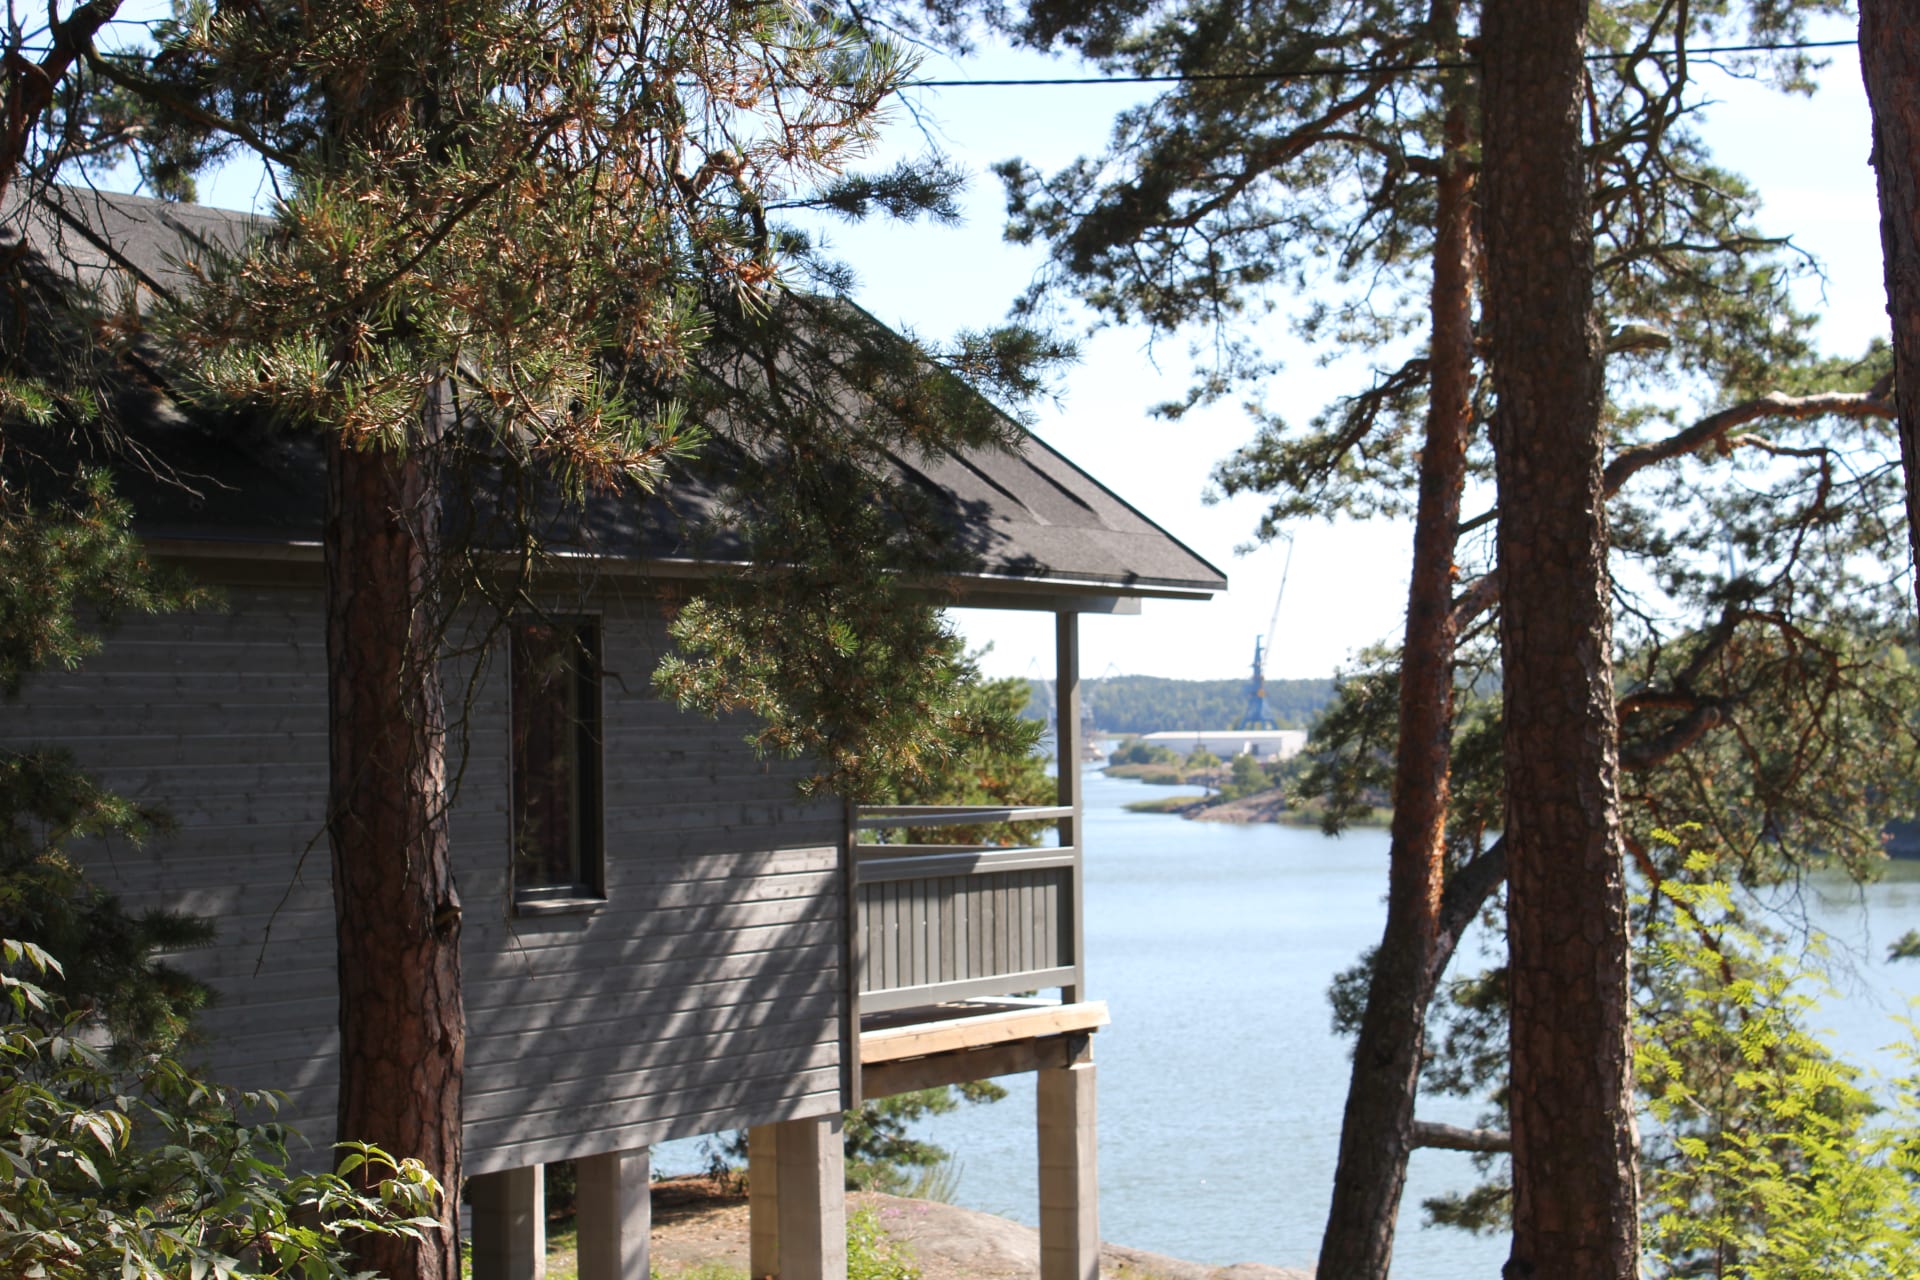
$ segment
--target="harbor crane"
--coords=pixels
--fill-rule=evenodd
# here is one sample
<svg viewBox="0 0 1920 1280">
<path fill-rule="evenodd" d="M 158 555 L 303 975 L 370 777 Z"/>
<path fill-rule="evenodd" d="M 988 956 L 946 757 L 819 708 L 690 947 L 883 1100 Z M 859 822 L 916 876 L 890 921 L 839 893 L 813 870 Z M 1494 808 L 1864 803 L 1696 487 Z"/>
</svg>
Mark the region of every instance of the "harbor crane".
<svg viewBox="0 0 1920 1280">
<path fill-rule="evenodd" d="M 1243 716 L 1234 727 L 1239 730 L 1275 729 L 1279 727 L 1272 716 L 1267 702 L 1264 669 L 1265 658 L 1271 652 L 1277 629 L 1294 547 L 1293 541 L 1289 536 L 1281 580 L 1268 630 L 1264 638 L 1256 636 L 1247 703 Z"/>
</svg>

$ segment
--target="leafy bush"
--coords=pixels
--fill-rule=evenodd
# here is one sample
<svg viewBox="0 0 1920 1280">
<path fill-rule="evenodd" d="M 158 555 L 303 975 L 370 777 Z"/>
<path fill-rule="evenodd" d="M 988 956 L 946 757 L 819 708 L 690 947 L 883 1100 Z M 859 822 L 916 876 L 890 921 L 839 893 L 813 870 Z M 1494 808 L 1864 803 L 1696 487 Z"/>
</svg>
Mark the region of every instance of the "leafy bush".
<svg viewBox="0 0 1920 1280">
<path fill-rule="evenodd" d="M 1652 987 L 1666 998 L 1641 1003 L 1636 1054 L 1640 1088 L 1650 1116 L 1643 1214 L 1649 1263 L 1654 1275 L 1725 1276 L 1748 1280 L 1835 1280 L 1920 1274 L 1920 1080 L 1900 1080 L 1892 1106 L 1883 1109 L 1862 1083 L 1860 1070 L 1832 1055 L 1807 1029 L 1818 1003 L 1809 988 L 1825 984 L 1817 970 L 1786 955 L 1744 924 L 1727 885 L 1668 879 L 1660 888 L 1673 910 L 1652 914 L 1640 949 Z M 1688 870 L 1705 871 L 1704 858 Z"/>
<path fill-rule="evenodd" d="M 910 1252 L 890 1238 L 881 1226 L 877 1214 L 870 1208 L 863 1207 L 850 1214 L 847 1223 L 847 1280 L 921 1280 L 922 1272 Z"/>
<path fill-rule="evenodd" d="M 254 1117 L 273 1108 L 271 1095 L 237 1092 L 206 1084 L 159 1053 L 119 1068 L 89 1044 L 89 1024 L 40 983 L 61 968 L 42 948 L 10 938 L 0 942 L 0 989 L 7 996 L 0 1031 L 0 1156 L 9 1176 L 0 1204 L 0 1274 L 50 1280 L 158 1280 L 166 1278 L 344 1280 L 355 1273 L 345 1241 L 358 1232 L 413 1234 L 437 1228 L 431 1209 L 441 1189 L 418 1161 L 395 1161 L 370 1145 L 346 1144 L 339 1174 L 291 1176 L 283 1171 L 287 1130 Z"/>
<path fill-rule="evenodd" d="M 1162 744 L 1152 744 L 1140 739 L 1133 739 L 1123 744 L 1110 755 L 1109 759 L 1111 764 L 1177 764 L 1182 758 L 1175 752 Z"/>
<path fill-rule="evenodd" d="M 1635 1068 L 1641 1110 L 1643 1271 L 1652 1280 L 1843 1280 L 1920 1275 L 1920 1042 L 1907 1046 L 1914 1072 L 1877 1092 L 1858 1068 L 1832 1054 L 1812 1031 L 1826 980 L 1817 939 L 1793 948 L 1749 922 L 1750 901 L 1724 879 L 1725 864 L 1706 851 L 1684 850 L 1679 835 L 1656 829 L 1651 841 L 1661 871 L 1635 903 Z M 1453 980 L 1422 1086 L 1433 1092 L 1492 1094 L 1487 1127 L 1504 1126 L 1507 1002 L 1505 969 Z M 1478 1231 L 1504 1230 L 1510 1209 L 1509 1179 L 1501 1173 L 1467 1193 L 1426 1202 L 1431 1221 Z M 1355 1018 L 1363 968 L 1342 976 L 1334 990 L 1339 1017 Z M 1484 1171 L 1495 1158 L 1475 1157 Z"/>
</svg>

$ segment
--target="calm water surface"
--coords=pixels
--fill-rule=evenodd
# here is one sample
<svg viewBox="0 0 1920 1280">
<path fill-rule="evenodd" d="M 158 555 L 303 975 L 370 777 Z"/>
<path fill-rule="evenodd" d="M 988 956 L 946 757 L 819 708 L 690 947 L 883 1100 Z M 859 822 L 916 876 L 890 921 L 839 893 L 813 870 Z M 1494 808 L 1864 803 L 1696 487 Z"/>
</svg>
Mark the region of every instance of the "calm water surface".
<svg viewBox="0 0 1920 1280">
<path fill-rule="evenodd" d="M 1325 994 L 1330 979 L 1380 938 L 1388 838 L 1375 830 L 1328 839 L 1311 830 L 1269 825 L 1237 826 L 1123 812 L 1127 801 L 1168 792 L 1090 772 L 1085 775 L 1088 996 L 1109 1002 L 1114 1024 L 1097 1035 L 1102 1235 L 1117 1242 L 1199 1261 L 1309 1265 L 1317 1252 L 1333 1171 L 1349 1067 L 1345 1042 L 1332 1036 Z M 1920 922 L 1920 866 L 1898 863 L 1886 881 L 1863 890 L 1837 883 L 1805 889 L 1796 901 L 1856 961 L 1821 1020 L 1850 1055 L 1893 1069 L 1892 1057 L 1873 1052 L 1899 1034 L 1890 1019 L 1920 985 L 1920 967 L 1879 963 L 1887 942 Z M 953 1151 L 960 1165 L 958 1202 L 1032 1224 L 1036 1219 L 1031 1077 L 1015 1077 L 1007 1101 L 928 1121 L 922 1133 Z M 1421 1227 L 1421 1198 L 1471 1187 L 1476 1173 L 1465 1154 L 1424 1151 L 1415 1154 L 1396 1243 L 1394 1275 L 1412 1280 L 1487 1280 L 1498 1275 L 1507 1242 Z M 1471 1102 L 1423 1101 L 1425 1118 L 1467 1124 L 1476 1118 Z"/>
<path fill-rule="evenodd" d="M 1332 977 L 1380 939 L 1388 843 L 1384 832 L 1362 831 L 1331 840 L 1311 830 L 1269 825 L 1237 826 L 1123 812 L 1127 801 L 1168 792 L 1089 771 L 1085 776 L 1087 996 L 1109 1002 L 1114 1024 L 1096 1036 L 1102 1236 L 1116 1242 L 1199 1261 L 1310 1265 L 1317 1251 L 1331 1183 L 1348 1072 L 1346 1044 L 1330 1031 L 1325 992 Z M 1810 886 L 1781 904 L 1833 934 L 1846 964 L 1841 997 L 1824 1007 L 1821 1021 L 1848 1055 L 1892 1071 L 1897 1062 L 1878 1049 L 1899 1035 L 1891 1019 L 1920 985 L 1920 963 L 1891 967 L 1878 960 L 1889 941 L 1920 922 L 1920 863 L 1902 863 L 1882 883 L 1861 889 L 1837 882 Z M 1007 1101 L 929 1120 L 919 1132 L 955 1153 L 959 1203 L 1031 1224 L 1037 1220 L 1032 1077 L 1009 1078 Z M 1421 1199 L 1474 1184 L 1472 1161 L 1462 1153 L 1422 1151 L 1414 1156 L 1397 1238 L 1394 1274 L 1411 1280 L 1491 1280 L 1506 1257 L 1506 1241 L 1421 1227 Z M 671 1173 L 699 1164 L 695 1143 L 674 1143 L 656 1151 L 656 1168 Z M 1423 1101 L 1423 1117 L 1469 1125 L 1477 1118 L 1471 1102 Z"/>
</svg>

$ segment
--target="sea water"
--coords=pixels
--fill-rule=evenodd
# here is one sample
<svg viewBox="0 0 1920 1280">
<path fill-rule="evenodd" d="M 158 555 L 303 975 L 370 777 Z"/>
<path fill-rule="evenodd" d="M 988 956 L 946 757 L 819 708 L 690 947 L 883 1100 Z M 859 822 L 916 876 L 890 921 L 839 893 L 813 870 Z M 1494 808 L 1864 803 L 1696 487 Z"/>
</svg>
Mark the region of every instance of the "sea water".
<svg viewBox="0 0 1920 1280">
<path fill-rule="evenodd" d="M 1348 1041 L 1333 1034 L 1326 994 L 1331 979 L 1380 939 L 1389 845 L 1384 831 L 1358 830 L 1330 839 L 1309 828 L 1215 823 L 1124 811 L 1125 803 L 1170 791 L 1085 773 L 1087 997 L 1108 1001 L 1114 1023 L 1095 1037 L 1102 1233 L 1109 1240 L 1201 1262 L 1309 1266 L 1316 1254 L 1329 1198 L 1349 1070 Z M 1920 924 L 1920 863 L 1894 863 L 1884 881 L 1865 887 L 1819 878 L 1777 898 L 1788 922 L 1800 915 L 1832 937 L 1839 991 L 1816 1019 L 1846 1056 L 1889 1073 L 1901 1065 L 1883 1046 L 1900 1038 L 1906 993 L 1920 990 L 1920 962 L 1885 963 L 1886 943 Z M 959 1165 L 957 1202 L 1031 1224 L 1037 1221 L 1032 1077 L 1010 1078 L 1008 1100 L 924 1122 L 919 1134 L 950 1149 Z M 1423 1225 L 1422 1199 L 1472 1187 L 1480 1176 L 1465 1153 L 1423 1151 L 1414 1154 L 1396 1237 L 1394 1274 L 1412 1280 L 1481 1280 L 1498 1275 L 1508 1242 Z M 1472 1101 L 1428 1098 L 1419 1103 L 1422 1118 L 1466 1125 L 1482 1118 Z"/>
</svg>

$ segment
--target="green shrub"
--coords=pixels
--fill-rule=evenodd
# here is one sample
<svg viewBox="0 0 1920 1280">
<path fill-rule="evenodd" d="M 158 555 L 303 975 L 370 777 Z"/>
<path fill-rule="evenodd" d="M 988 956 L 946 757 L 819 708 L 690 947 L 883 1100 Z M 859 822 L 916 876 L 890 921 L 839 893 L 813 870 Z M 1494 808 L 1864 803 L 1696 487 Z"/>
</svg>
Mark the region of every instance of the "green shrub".
<svg viewBox="0 0 1920 1280">
<path fill-rule="evenodd" d="M 40 983 L 43 975 L 60 976 L 59 963 L 34 943 L 0 940 L 0 1129 L 0 1163 L 9 1176 L 0 1203 L 0 1275 L 56 1280 L 160 1280 L 164 1278 L 344 1280 L 356 1274 L 344 1242 L 354 1232 L 415 1234 L 437 1228 L 431 1212 L 440 1188 L 417 1160 L 397 1161 L 365 1144 L 344 1144 L 340 1174 L 293 1176 L 282 1171 L 288 1132 L 270 1120 L 273 1097 L 209 1086 L 160 1053 L 120 1065 L 89 1045 L 88 1022 Z"/>
<path fill-rule="evenodd" d="M 1826 986 L 1816 949 L 1805 960 L 1791 957 L 1745 924 L 1727 885 L 1670 878 L 1659 886 L 1672 911 L 1652 913 L 1640 946 L 1648 985 L 1665 998 L 1642 1002 L 1637 1022 L 1636 1069 L 1650 1119 L 1643 1207 L 1649 1274 L 1674 1277 L 1706 1275 L 1752 1280 L 1847 1280 L 1920 1275 L 1920 1120 L 1914 1077 L 1900 1081 L 1891 1107 L 1875 1099 L 1857 1068 L 1833 1055 L 1809 1030 L 1818 1004 L 1812 990 Z M 1689 861 L 1688 874 L 1709 873 L 1705 857 Z"/>
<path fill-rule="evenodd" d="M 874 1210 L 864 1207 L 848 1215 L 847 1230 L 848 1280 L 921 1280 L 922 1272 L 910 1251 L 886 1234 Z"/>
</svg>

